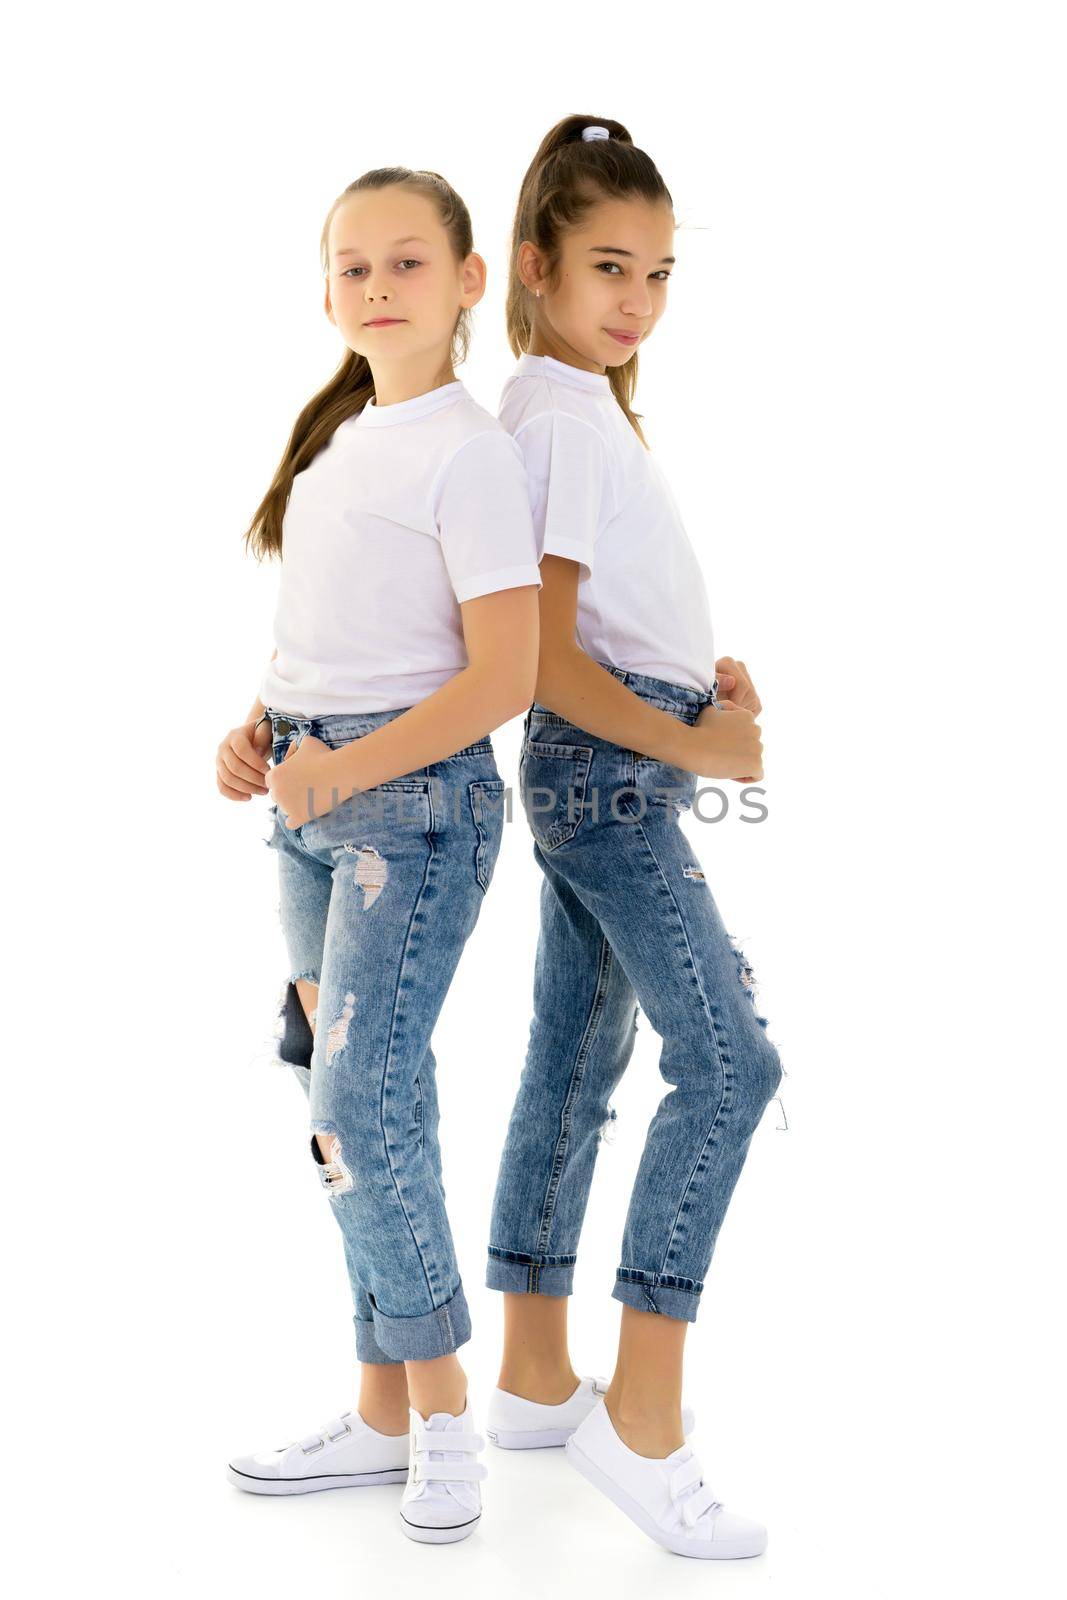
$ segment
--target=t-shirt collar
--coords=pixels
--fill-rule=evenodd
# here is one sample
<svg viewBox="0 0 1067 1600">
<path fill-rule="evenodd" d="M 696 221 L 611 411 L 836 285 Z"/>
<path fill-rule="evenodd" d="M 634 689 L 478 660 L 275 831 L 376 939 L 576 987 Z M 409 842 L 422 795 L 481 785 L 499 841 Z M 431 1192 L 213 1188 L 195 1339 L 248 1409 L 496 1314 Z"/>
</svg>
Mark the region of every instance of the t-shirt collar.
<svg viewBox="0 0 1067 1600">
<path fill-rule="evenodd" d="M 464 384 L 458 379 L 405 400 L 379 407 L 371 399 L 355 417 L 357 425 L 367 427 L 392 425 L 420 417 L 451 403 L 466 393 Z"/>
<path fill-rule="evenodd" d="M 521 374 L 535 374 L 556 378 L 573 386 L 595 392 L 610 393 L 610 380 L 607 374 L 594 373 L 562 362 L 549 356 L 538 356 L 525 351 L 519 356 L 516 371 Z"/>
</svg>

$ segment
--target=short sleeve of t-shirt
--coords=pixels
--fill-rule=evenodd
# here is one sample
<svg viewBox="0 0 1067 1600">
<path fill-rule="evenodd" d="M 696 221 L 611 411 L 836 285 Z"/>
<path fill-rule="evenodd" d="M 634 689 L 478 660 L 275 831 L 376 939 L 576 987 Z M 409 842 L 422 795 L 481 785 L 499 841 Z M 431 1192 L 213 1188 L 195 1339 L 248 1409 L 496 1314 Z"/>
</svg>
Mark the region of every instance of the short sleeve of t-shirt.
<svg viewBox="0 0 1067 1600">
<path fill-rule="evenodd" d="M 536 540 L 534 535 L 525 473 L 521 456 L 510 434 L 502 429 L 479 433 L 460 447 L 440 473 L 433 494 L 433 511 L 448 574 L 459 603 L 490 593 L 525 585 L 541 586 Z"/>
<path fill-rule="evenodd" d="M 520 428 L 515 436 L 526 466 L 533 520 L 540 555 L 559 555 L 580 563 L 579 582 L 589 579 L 593 568 L 595 543 L 601 526 L 606 484 L 606 451 L 604 442 L 595 427 L 563 411 L 545 412 Z"/>
</svg>

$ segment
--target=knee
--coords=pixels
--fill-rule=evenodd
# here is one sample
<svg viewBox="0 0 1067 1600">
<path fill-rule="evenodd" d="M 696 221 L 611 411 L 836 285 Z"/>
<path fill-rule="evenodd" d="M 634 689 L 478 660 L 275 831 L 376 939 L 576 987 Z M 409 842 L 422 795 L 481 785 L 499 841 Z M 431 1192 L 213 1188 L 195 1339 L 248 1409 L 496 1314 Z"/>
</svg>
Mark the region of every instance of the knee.
<svg viewBox="0 0 1067 1600">
<path fill-rule="evenodd" d="M 756 1000 L 757 982 L 753 969 L 739 941 L 732 935 L 728 935 L 735 960 L 738 988 L 743 999 L 737 1000 L 738 1024 L 745 1037 L 746 1084 L 751 1102 L 758 1116 L 777 1093 L 783 1074 L 779 1053 L 767 1034 L 767 1019 L 761 1014 Z"/>
<path fill-rule="evenodd" d="M 779 1054 L 775 1046 L 764 1034 L 763 1039 L 763 1047 L 760 1057 L 764 1078 L 763 1102 L 765 1106 L 776 1095 L 783 1076 L 783 1070 Z"/>
<path fill-rule="evenodd" d="M 376 1196 L 391 1189 L 395 1177 L 422 1148 L 424 1107 L 418 1086 L 409 1094 L 394 1090 L 381 1093 L 380 1082 L 368 1071 L 355 1084 L 327 1075 L 311 1092 L 311 1150 L 322 1184 L 331 1194 L 345 1194 L 357 1186 L 365 1195 Z M 435 1115 L 432 1107 L 425 1111 L 432 1135 Z"/>
<path fill-rule="evenodd" d="M 757 1027 L 754 1037 L 741 1054 L 738 1070 L 744 1100 L 753 1126 L 757 1124 L 767 1106 L 777 1093 L 783 1074 L 781 1062 L 777 1049 L 767 1037 L 762 1027 Z"/>
</svg>

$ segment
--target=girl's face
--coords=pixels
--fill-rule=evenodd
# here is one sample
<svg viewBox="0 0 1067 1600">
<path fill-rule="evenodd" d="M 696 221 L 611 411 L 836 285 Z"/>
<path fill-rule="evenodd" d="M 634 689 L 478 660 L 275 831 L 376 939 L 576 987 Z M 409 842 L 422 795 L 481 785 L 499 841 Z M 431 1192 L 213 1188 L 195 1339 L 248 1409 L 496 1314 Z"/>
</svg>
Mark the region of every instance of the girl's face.
<svg viewBox="0 0 1067 1600">
<path fill-rule="evenodd" d="M 485 262 L 474 253 L 458 263 L 433 201 L 396 184 L 387 188 L 354 193 L 339 204 L 331 220 L 328 236 L 328 274 L 324 309 L 351 349 L 366 357 L 374 370 L 388 371 L 390 362 L 408 363 L 419 357 L 447 361 L 459 308 L 474 305 L 485 291 Z"/>
<path fill-rule="evenodd" d="M 534 331 L 540 331 L 544 343 L 568 352 L 572 363 L 597 371 L 623 364 L 652 331 L 666 307 L 667 283 L 673 264 L 674 217 L 670 206 L 638 200 L 614 200 L 598 202 L 578 229 L 570 231 L 563 241 L 555 290 L 534 276 L 525 281 L 541 291 Z M 530 251 L 529 270 L 537 274 L 537 251 L 525 242 L 520 251 L 519 271 L 523 271 L 522 251 Z"/>
</svg>

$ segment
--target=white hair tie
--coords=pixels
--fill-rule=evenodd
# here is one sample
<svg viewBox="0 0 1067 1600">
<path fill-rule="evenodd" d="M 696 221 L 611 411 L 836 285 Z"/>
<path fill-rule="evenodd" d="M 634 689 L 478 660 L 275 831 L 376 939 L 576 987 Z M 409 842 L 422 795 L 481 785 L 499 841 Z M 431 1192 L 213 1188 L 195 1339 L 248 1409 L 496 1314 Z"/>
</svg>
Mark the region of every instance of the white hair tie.
<svg viewBox="0 0 1067 1600">
<path fill-rule="evenodd" d="M 599 125 L 590 125 L 585 128 L 582 133 L 582 137 L 583 141 L 599 139 L 609 139 L 611 136 L 609 129 Z"/>
</svg>

